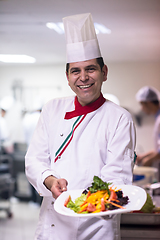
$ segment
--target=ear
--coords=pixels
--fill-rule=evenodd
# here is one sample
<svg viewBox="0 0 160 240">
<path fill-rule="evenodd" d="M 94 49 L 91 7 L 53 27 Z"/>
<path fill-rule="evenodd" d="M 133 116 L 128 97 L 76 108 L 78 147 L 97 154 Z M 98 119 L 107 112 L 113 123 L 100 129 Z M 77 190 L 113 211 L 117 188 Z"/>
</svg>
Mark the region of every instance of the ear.
<svg viewBox="0 0 160 240">
<path fill-rule="evenodd" d="M 103 81 L 106 81 L 107 79 L 108 72 L 108 68 L 107 65 L 104 65 L 102 69 L 103 77 Z"/>
</svg>

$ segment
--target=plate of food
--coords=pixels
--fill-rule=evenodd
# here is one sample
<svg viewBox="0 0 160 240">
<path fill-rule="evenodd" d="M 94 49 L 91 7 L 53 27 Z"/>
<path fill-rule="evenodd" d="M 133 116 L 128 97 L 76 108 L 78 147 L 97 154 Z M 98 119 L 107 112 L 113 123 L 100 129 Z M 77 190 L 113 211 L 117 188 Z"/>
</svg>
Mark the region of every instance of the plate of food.
<svg viewBox="0 0 160 240">
<path fill-rule="evenodd" d="M 56 212 L 63 215 L 73 217 L 102 217 L 108 215 L 120 214 L 123 213 L 140 210 L 146 202 L 147 196 L 146 191 L 142 188 L 137 186 L 131 185 L 114 185 L 110 183 L 103 182 L 98 176 L 94 176 L 91 186 L 86 189 L 70 190 L 62 193 L 56 200 L 54 204 L 54 208 Z"/>
</svg>

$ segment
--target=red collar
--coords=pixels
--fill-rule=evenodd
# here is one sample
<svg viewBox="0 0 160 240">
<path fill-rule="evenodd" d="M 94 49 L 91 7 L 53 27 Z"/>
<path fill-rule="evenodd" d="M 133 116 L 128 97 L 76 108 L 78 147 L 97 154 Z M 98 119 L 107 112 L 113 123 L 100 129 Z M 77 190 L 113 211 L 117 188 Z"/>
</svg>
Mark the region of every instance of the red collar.
<svg viewBox="0 0 160 240">
<path fill-rule="evenodd" d="M 87 105 L 83 106 L 78 102 L 77 96 L 76 95 L 74 103 L 75 105 L 75 110 L 70 112 L 66 112 L 65 117 L 65 119 L 71 119 L 71 118 L 86 114 L 92 112 L 96 110 L 103 105 L 103 103 L 107 100 L 103 97 L 102 92 L 100 96 L 96 101 L 95 101 Z"/>
</svg>

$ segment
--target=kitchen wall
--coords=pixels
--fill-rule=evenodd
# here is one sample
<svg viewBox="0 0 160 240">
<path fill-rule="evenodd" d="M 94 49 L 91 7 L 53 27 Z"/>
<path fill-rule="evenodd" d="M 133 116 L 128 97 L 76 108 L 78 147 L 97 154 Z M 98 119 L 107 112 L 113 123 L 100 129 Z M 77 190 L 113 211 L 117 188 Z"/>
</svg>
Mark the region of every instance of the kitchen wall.
<svg viewBox="0 0 160 240">
<path fill-rule="evenodd" d="M 152 134 L 154 122 L 154 116 L 147 116 L 144 114 L 140 115 L 141 117 L 141 126 L 138 125 L 135 117 L 135 113 L 139 115 L 140 107 L 135 98 L 136 92 L 142 87 L 146 85 L 152 86 L 156 88 L 160 91 L 160 62 L 154 63 L 141 63 L 130 63 L 108 63 L 109 71 L 108 77 L 108 81 L 104 85 L 103 92 L 110 92 L 114 94 L 119 98 L 121 106 L 125 107 L 130 111 L 132 115 L 136 125 L 137 141 L 136 149 L 138 153 L 148 151 L 153 148 Z"/>
<path fill-rule="evenodd" d="M 103 93 L 111 93 L 117 96 L 120 102 L 120 105 L 128 109 L 131 113 L 136 124 L 137 136 L 137 151 L 142 152 L 148 150 L 153 147 L 153 143 L 151 137 L 154 120 L 154 118 L 143 115 L 142 116 L 141 126 L 138 125 L 134 114 L 139 114 L 140 108 L 139 104 L 135 101 L 135 95 L 139 88 L 145 85 L 150 85 L 156 87 L 160 92 L 160 63 L 133 63 L 107 63 L 109 70 L 108 79 L 103 86 Z M 25 66 L 21 65 L 7 66 L 0 66 L 0 99 L 7 95 L 15 95 L 18 101 L 18 104 L 22 104 L 22 107 L 30 110 L 32 109 L 34 100 L 39 97 L 45 102 L 52 98 L 71 95 L 73 94 L 68 85 L 65 74 L 65 63 L 64 65 L 32 66 L 31 65 Z M 17 119 L 14 123 L 17 121 L 17 128 L 14 135 L 14 141 L 24 141 L 21 125 L 19 125 Z"/>
</svg>

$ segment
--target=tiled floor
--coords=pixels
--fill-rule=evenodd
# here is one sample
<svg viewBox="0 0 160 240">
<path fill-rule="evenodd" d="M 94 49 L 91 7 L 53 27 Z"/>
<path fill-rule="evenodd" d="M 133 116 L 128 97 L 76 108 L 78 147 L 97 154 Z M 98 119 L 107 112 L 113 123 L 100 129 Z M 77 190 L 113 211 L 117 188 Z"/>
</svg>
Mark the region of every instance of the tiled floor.
<svg viewBox="0 0 160 240">
<path fill-rule="evenodd" d="M 11 218 L 8 218 L 6 212 L 4 211 L 0 211 L 0 240 L 33 240 L 34 238 L 34 234 L 38 220 L 39 211 L 39 207 L 37 207 L 33 206 L 26 202 L 20 201 L 15 201 L 11 203 L 11 208 L 13 215 Z M 0 205 L 3 203 L 1 201 Z"/>
</svg>

